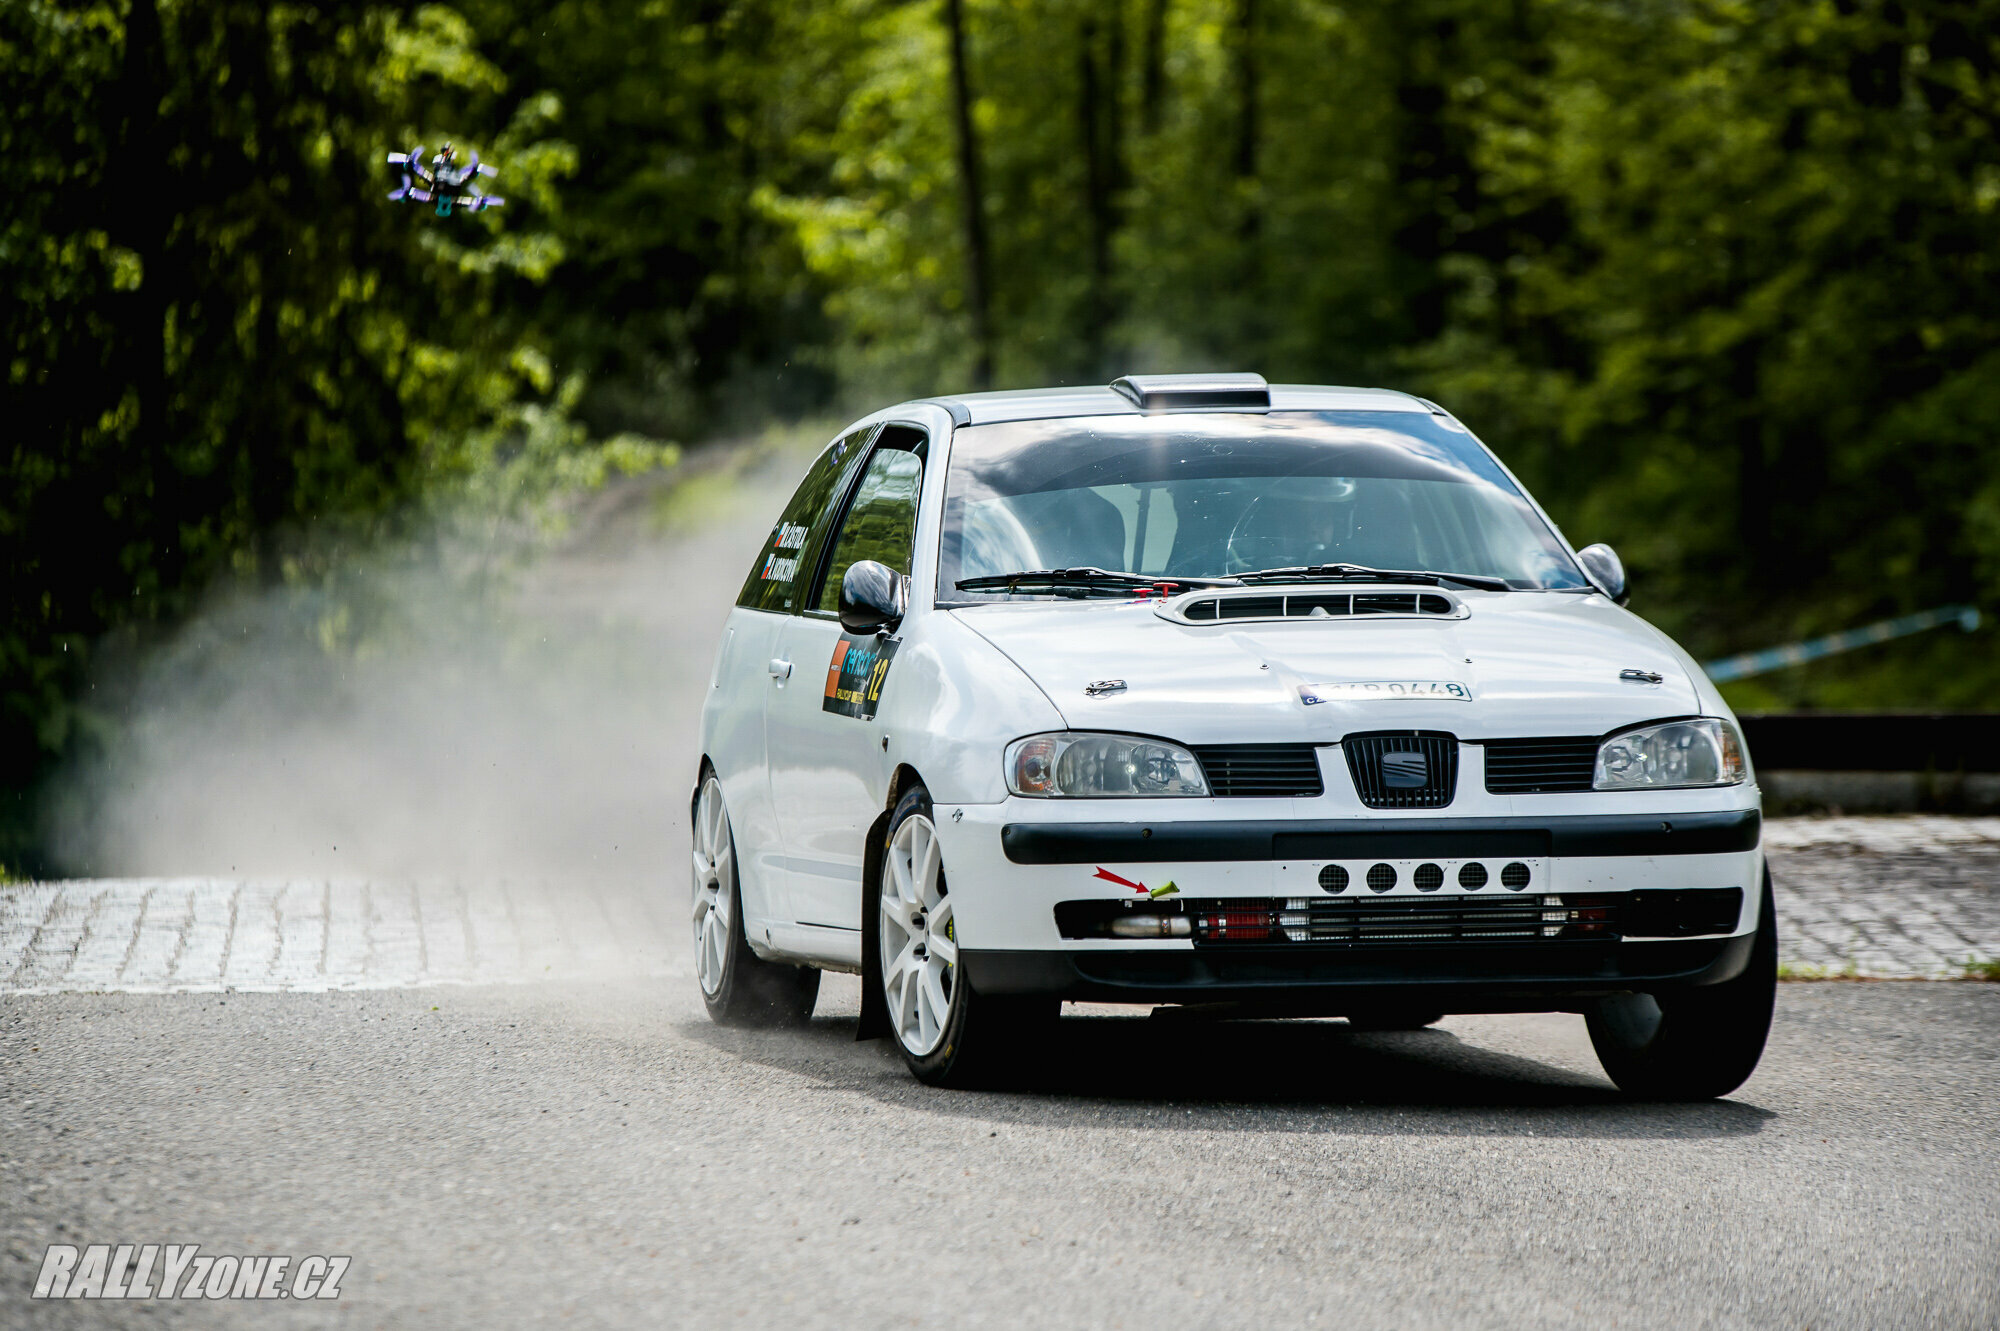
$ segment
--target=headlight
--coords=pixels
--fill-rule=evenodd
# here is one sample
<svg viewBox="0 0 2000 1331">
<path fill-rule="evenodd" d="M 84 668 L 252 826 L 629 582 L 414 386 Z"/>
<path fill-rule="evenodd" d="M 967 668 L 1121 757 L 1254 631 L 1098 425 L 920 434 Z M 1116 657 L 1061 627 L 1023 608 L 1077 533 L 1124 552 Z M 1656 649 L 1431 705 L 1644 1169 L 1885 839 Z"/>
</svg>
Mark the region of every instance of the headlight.
<svg viewBox="0 0 2000 1331">
<path fill-rule="evenodd" d="M 1186 748 L 1160 741 L 1116 735 L 1065 732 L 1032 736 L 1011 743 L 1005 753 L 1005 766 L 1009 790 L 1018 795 L 1040 797 L 1106 797 L 1207 796 L 1208 789 L 1199 763 Z"/>
<path fill-rule="evenodd" d="M 1747 778 L 1747 765 L 1739 735 L 1730 723 L 1712 717 L 1653 725 L 1619 734 L 1604 741 L 1598 751 L 1593 786 L 1598 790 L 1687 788 L 1740 784 Z"/>
</svg>

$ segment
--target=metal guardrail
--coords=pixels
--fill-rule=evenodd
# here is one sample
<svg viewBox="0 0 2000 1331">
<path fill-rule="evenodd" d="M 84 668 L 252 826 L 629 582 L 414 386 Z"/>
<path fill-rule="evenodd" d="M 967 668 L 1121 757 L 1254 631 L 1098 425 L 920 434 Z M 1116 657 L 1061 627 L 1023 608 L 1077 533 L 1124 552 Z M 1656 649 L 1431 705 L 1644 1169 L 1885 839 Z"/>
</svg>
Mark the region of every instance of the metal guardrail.
<svg viewBox="0 0 2000 1331">
<path fill-rule="evenodd" d="M 1982 622 L 1979 609 L 1968 605 L 1950 605 L 1908 615 L 1813 639 L 1749 653 L 1740 654 L 1704 664 L 1703 669 L 1710 679 L 1718 684 L 1787 667 L 1956 622 L 1963 631 L 1974 632 Z"/>
<path fill-rule="evenodd" d="M 1754 763 L 1761 770 L 1970 773 L 2000 772 L 2000 713 L 1812 713 L 1751 713 L 1738 715 Z"/>
</svg>

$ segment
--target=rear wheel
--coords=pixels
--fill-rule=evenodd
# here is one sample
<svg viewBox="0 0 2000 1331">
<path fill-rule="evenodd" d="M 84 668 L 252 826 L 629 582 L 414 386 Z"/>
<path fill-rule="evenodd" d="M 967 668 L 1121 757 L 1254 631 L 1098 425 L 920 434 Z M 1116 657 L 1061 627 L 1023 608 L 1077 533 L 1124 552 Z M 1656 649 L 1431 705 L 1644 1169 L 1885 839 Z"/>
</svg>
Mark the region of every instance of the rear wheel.
<svg viewBox="0 0 2000 1331">
<path fill-rule="evenodd" d="M 709 771 L 704 780 L 694 808 L 692 916 L 697 978 L 710 1016 L 720 1024 L 740 1026 L 795 1026 L 807 1023 L 815 1005 L 820 979 L 819 970 L 764 961 L 751 952 L 745 935 L 733 839 L 718 779 Z"/>
<path fill-rule="evenodd" d="M 1761 896 L 1759 921 L 1749 964 L 1741 975 L 1724 983 L 1658 994 L 1624 994 L 1601 1000 L 1586 1015 L 1590 1037 L 1605 1071 L 1622 1092 L 1637 1099 L 1679 1101 L 1708 1099 L 1728 1094 L 1748 1079 L 1760 1060 L 1773 1017 L 1778 949 L 1773 899 L 1767 870 Z"/>
<path fill-rule="evenodd" d="M 1051 1032 L 1061 1005 L 1055 998 L 1004 998 L 976 994 L 959 967 L 958 931 L 928 794 L 919 786 L 899 800 L 888 830 L 878 907 L 881 974 L 889 1023 L 908 1066 L 919 1079 L 931 1085 L 970 1085 L 1007 1071 L 1023 1051 Z"/>
</svg>

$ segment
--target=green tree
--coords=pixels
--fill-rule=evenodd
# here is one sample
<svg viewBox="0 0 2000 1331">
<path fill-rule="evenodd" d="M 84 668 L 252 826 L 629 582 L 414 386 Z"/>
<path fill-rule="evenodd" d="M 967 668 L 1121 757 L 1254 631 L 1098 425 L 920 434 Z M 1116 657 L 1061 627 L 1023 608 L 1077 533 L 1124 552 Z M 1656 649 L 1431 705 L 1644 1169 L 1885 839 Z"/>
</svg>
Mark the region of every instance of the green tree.
<svg viewBox="0 0 2000 1331">
<path fill-rule="evenodd" d="M 285 577 L 282 549 L 318 528 L 336 532 L 491 466 L 488 435 L 556 385 L 519 321 L 496 303 L 504 280 L 535 281 L 560 257 L 559 242 L 533 226 L 570 154 L 550 133 L 557 103 L 533 91 L 513 99 L 492 142 L 509 159 L 513 217 L 487 214 L 446 224 L 386 204 L 385 147 L 460 130 L 449 109 L 461 98 L 505 96 L 505 78 L 472 48 L 470 31 L 452 11 L 349 4 L 307 6 L 134 0 L 127 6 L 27 0 L 0 9 L 0 173 L 11 183 L 0 222 L 0 337 L 5 339 L 5 483 L 0 508 L 0 747 L 12 799 L 7 854 L 27 835 L 27 797 L 37 775 L 106 720 L 84 699 L 100 646 L 171 622 L 214 576 Z"/>
</svg>

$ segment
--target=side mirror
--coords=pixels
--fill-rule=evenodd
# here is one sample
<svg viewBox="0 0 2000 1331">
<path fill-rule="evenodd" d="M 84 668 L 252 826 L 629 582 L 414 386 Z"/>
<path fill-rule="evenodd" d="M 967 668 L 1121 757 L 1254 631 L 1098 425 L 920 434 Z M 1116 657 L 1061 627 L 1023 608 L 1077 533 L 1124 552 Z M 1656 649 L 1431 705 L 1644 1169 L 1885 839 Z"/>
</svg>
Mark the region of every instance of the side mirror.
<svg viewBox="0 0 2000 1331">
<path fill-rule="evenodd" d="M 1629 589 L 1623 563 L 1609 544 L 1597 543 L 1579 550 L 1578 557 L 1591 581 L 1617 604 L 1624 605 L 1629 602 Z"/>
<path fill-rule="evenodd" d="M 839 617 L 843 630 L 856 636 L 893 631 L 904 617 L 907 603 L 906 579 L 879 561 L 861 559 L 848 568 L 843 577 L 838 600 Z"/>
</svg>

